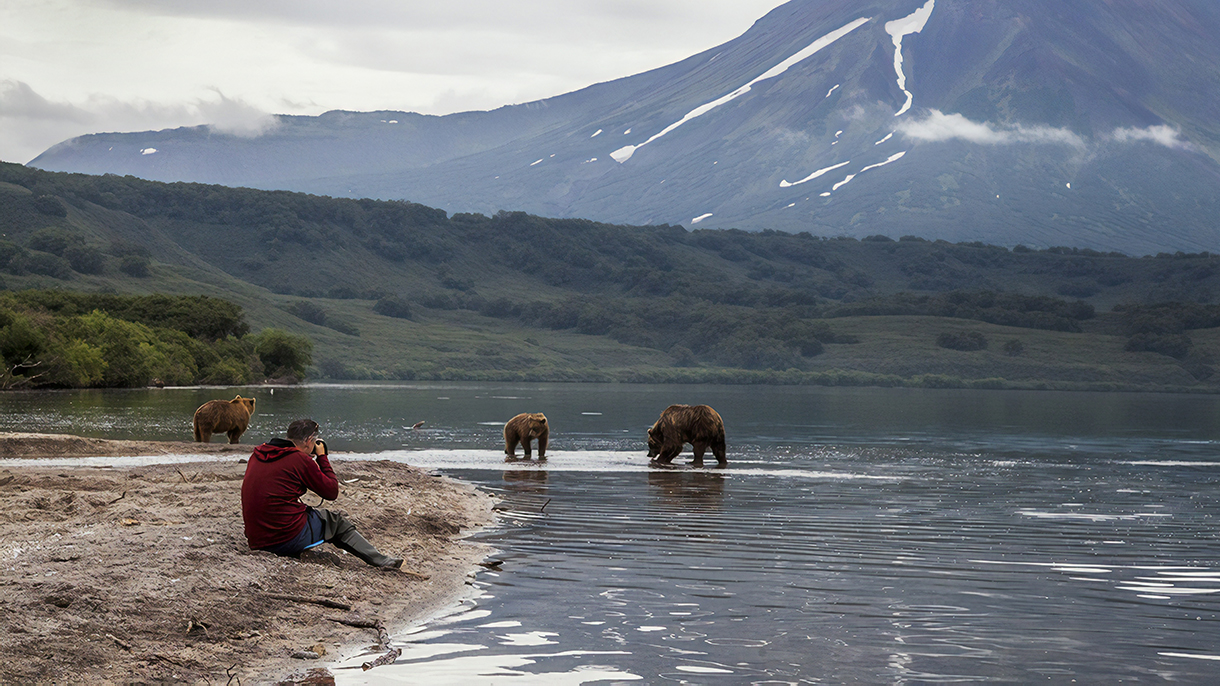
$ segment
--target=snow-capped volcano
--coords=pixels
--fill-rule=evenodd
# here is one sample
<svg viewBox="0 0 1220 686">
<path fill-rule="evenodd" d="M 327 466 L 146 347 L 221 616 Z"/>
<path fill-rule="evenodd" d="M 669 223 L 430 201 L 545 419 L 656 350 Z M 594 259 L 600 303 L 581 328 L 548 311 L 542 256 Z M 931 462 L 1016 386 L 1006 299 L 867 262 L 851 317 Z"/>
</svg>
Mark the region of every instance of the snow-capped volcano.
<svg viewBox="0 0 1220 686">
<path fill-rule="evenodd" d="M 1001 244 L 1062 245 L 1135 253 L 1220 250 L 1220 39 L 1220 3 L 1200 0 L 793 0 L 769 13 L 738 39 L 666 67 L 528 104 L 438 117 L 398 112 L 332 112 L 316 117 L 280 117 L 278 126 L 255 139 L 221 135 L 202 127 L 143 133 L 84 136 L 56 146 L 30 163 L 41 168 L 306 191 L 330 195 L 406 199 L 456 212 L 493 212 L 502 209 L 623 223 L 796 231 L 835 236 L 906 235 Z"/>
</svg>

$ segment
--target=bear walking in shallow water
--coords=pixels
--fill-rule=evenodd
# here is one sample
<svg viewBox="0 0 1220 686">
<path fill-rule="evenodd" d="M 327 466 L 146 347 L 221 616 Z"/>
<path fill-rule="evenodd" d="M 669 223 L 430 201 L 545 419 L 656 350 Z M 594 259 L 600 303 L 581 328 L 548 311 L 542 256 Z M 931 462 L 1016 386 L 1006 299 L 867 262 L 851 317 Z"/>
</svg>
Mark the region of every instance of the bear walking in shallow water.
<svg viewBox="0 0 1220 686">
<path fill-rule="evenodd" d="M 720 466 L 727 464 L 724 426 L 720 415 L 711 407 L 704 405 L 693 406 L 676 404 L 665 409 L 656 423 L 648 431 L 648 457 L 661 464 L 670 464 L 679 454 L 686 443 L 692 444 L 694 457 L 692 464 L 702 466 L 705 450 L 710 447 Z"/>
<path fill-rule="evenodd" d="M 546 459 L 546 449 L 549 437 L 549 427 L 545 415 L 541 413 L 521 413 L 514 417 L 506 423 L 504 428 L 505 452 L 509 458 L 515 458 L 515 450 L 518 443 L 522 445 L 524 452 L 524 459 L 531 459 L 531 439 L 537 439 L 539 461 Z"/>
<path fill-rule="evenodd" d="M 196 442 L 209 442 L 213 433 L 226 433 L 230 444 L 237 444 L 241 435 L 246 431 L 251 416 L 255 409 L 255 398 L 242 398 L 239 394 L 232 401 L 212 400 L 205 403 L 196 410 L 193 418 L 194 438 Z"/>
</svg>

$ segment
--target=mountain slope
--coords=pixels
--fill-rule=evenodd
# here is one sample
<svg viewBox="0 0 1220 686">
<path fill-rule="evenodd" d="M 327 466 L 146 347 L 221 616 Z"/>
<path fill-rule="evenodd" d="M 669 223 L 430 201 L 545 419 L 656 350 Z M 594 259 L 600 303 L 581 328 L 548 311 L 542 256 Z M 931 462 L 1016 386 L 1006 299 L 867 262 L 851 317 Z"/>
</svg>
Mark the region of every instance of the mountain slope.
<svg viewBox="0 0 1220 686">
<path fill-rule="evenodd" d="M 215 134 L 205 127 L 146 133 L 89 135 L 53 147 L 30 164 L 45 169 L 130 174 L 157 180 L 191 180 L 354 197 L 403 198 L 454 212 L 521 210 L 543 215 L 635 224 L 659 223 L 811 232 L 824 235 L 909 235 L 1000 244 L 1067 245 L 1140 254 L 1220 248 L 1217 193 L 1220 188 L 1220 24 L 1220 5 L 1203 0 L 1079 0 L 1051 3 L 1035 0 L 794 0 L 770 12 L 741 37 L 670 66 L 533 103 L 441 117 L 389 112 L 333 112 L 317 117 L 281 117 L 279 127 L 253 140 Z"/>
</svg>

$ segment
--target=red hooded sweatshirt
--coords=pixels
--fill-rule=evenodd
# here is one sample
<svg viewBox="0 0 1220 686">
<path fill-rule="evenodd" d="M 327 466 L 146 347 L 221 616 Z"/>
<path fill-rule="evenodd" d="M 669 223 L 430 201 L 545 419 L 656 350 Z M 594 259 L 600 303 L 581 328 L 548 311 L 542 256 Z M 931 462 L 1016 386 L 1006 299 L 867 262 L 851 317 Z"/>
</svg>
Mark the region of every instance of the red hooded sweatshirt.
<svg viewBox="0 0 1220 686">
<path fill-rule="evenodd" d="M 337 480 L 326 455 L 316 456 L 316 460 L 297 448 L 287 440 L 276 438 L 255 448 L 248 462 L 242 485 L 242 510 L 248 544 L 251 549 L 260 549 L 284 543 L 296 537 L 306 524 L 306 506 L 298 499 L 309 490 L 327 500 L 336 500 L 339 492 Z"/>
</svg>

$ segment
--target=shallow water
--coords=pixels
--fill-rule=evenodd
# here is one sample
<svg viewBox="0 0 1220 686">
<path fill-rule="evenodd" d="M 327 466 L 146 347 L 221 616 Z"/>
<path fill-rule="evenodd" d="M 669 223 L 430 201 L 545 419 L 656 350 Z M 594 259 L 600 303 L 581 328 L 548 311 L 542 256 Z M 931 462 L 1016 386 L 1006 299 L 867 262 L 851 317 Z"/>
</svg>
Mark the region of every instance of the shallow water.
<svg viewBox="0 0 1220 686">
<path fill-rule="evenodd" d="M 332 668 L 342 684 L 820 683 L 1045 682 L 1049 683 L 1214 682 L 1220 675 L 1220 548 L 1212 517 L 1220 498 L 1220 399 L 1196 396 L 696 386 L 401 384 L 258 389 L 259 413 L 244 443 L 260 442 L 297 415 L 313 415 L 333 449 L 357 451 L 352 457 L 402 460 L 480 484 L 504 498 L 503 526 L 479 536 L 497 547 L 502 568 L 480 574 L 469 598 L 446 614 L 394 638 L 404 652 L 397 664 L 363 673 L 361 656 Z M 213 389 L 0 395 L 0 428 L 81 433 L 114 438 L 189 439 L 189 414 L 202 400 L 226 395 Z M 729 468 L 651 470 L 644 455 L 643 432 L 669 402 L 705 402 L 719 409 L 728 426 Z M 547 461 L 505 463 L 498 444 L 500 424 L 518 411 L 547 412 L 554 433 Z"/>
</svg>

